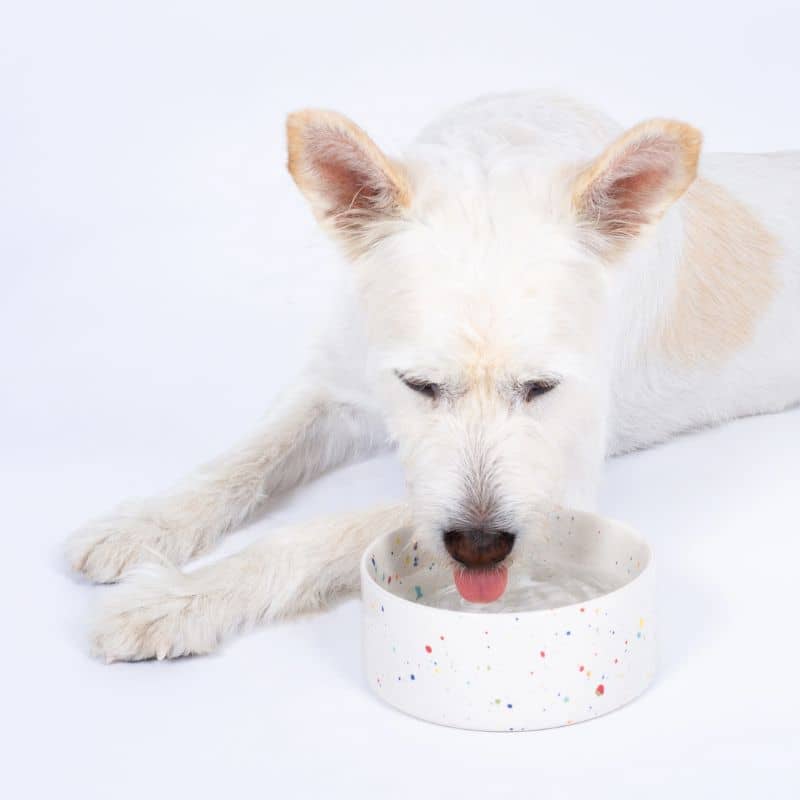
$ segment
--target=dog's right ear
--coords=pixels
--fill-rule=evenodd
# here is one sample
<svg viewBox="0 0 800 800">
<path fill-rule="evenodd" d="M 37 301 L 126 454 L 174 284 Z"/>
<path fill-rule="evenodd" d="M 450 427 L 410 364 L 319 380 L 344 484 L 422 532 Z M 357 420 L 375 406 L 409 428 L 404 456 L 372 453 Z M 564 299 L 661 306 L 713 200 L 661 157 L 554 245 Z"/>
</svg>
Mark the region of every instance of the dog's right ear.
<svg viewBox="0 0 800 800">
<path fill-rule="evenodd" d="M 316 216 L 326 227 L 345 239 L 349 249 L 368 245 L 370 226 L 388 219 L 401 217 L 410 204 L 410 189 L 402 167 L 388 158 L 360 128 L 344 116 L 334 112 L 318 110 L 307 110 L 291 114 L 287 119 L 288 169 L 298 187 L 308 200 Z"/>
</svg>

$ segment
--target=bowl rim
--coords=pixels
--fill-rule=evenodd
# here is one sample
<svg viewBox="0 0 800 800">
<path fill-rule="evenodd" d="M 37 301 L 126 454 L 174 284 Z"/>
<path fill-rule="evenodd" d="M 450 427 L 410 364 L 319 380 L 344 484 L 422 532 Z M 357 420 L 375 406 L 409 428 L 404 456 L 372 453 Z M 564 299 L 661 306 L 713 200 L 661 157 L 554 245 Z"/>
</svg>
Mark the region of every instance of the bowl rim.
<svg viewBox="0 0 800 800">
<path fill-rule="evenodd" d="M 379 595 L 384 595 L 412 608 L 423 610 L 422 612 L 446 615 L 457 615 L 478 619 L 489 616 L 495 618 L 515 617 L 539 615 L 576 608 L 585 607 L 628 590 L 645 579 L 650 579 L 653 573 L 653 551 L 649 542 L 631 526 L 615 518 L 606 517 L 590 512 L 562 509 L 567 513 L 596 519 L 606 524 L 610 523 L 621 528 L 645 548 L 645 561 L 640 571 L 634 578 L 615 589 L 585 601 L 545 608 L 522 611 L 490 611 L 484 612 L 449 609 L 423 604 L 409 600 L 389 591 L 376 581 L 369 573 L 367 566 L 368 557 L 371 557 L 371 551 L 377 543 L 396 535 L 400 532 L 409 529 L 411 525 L 405 525 L 391 531 L 384 533 L 372 540 L 361 555 L 359 566 L 362 596 L 365 582 L 370 582 Z"/>
</svg>

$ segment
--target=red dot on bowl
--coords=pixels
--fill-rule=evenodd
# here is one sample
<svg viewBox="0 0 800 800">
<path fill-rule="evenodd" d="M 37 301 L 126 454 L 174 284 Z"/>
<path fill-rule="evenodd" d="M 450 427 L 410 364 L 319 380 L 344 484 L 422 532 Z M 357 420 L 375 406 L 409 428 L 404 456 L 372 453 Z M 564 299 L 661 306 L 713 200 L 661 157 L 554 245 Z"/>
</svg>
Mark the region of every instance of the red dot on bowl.
<svg viewBox="0 0 800 800">
<path fill-rule="evenodd" d="M 599 684 L 596 688 L 594 693 L 598 696 L 600 696 L 604 695 L 604 686 L 603 684 Z"/>
<path fill-rule="evenodd" d="M 540 657 L 544 658 L 545 656 L 545 651 L 540 651 Z"/>
<path fill-rule="evenodd" d="M 432 647 L 429 645 L 425 645 L 425 650 L 427 653 L 431 653 L 432 651 Z"/>
</svg>

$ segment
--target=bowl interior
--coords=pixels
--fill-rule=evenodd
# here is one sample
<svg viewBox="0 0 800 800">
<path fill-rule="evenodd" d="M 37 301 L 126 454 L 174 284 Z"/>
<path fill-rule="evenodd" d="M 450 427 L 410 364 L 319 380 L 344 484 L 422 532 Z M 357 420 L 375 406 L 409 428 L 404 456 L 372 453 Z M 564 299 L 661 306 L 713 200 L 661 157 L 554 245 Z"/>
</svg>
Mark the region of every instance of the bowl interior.
<svg viewBox="0 0 800 800">
<path fill-rule="evenodd" d="M 488 604 L 472 604 L 460 597 L 453 583 L 452 564 L 440 554 L 426 551 L 409 528 L 378 539 L 364 555 L 364 570 L 367 577 L 389 593 L 408 601 L 441 609 L 481 613 L 540 611 L 588 601 L 609 594 L 634 580 L 650 564 L 650 550 L 645 541 L 624 525 L 585 512 L 559 512 L 549 516 L 538 534 L 510 564 L 508 589 L 499 600 Z"/>
</svg>

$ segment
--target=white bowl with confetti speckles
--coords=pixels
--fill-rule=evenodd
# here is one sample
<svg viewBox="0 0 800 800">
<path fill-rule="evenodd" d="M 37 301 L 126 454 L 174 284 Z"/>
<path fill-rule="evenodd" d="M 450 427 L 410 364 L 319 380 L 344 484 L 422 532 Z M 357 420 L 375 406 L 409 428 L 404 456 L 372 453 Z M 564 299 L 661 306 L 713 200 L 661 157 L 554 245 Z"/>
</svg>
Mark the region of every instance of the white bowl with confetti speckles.
<svg viewBox="0 0 800 800">
<path fill-rule="evenodd" d="M 553 513 L 537 543 L 535 567 L 514 563 L 509 570 L 509 587 L 503 599 L 487 605 L 469 604 L 454 593 L 451 573 L 423 553 L 410 529 L 378 538 L 365 553 L 361 563 L 364 661 L 368 683 L 380 698 L 401 711 L 438 724 L 487 731 L 524 731 L 567 725 L 601 716 L 630 702 L 646 689 L 655 671 L 654 578 L 650 548 L 641 537 L 625 525 L 589 513 Z"/>
</svg>

